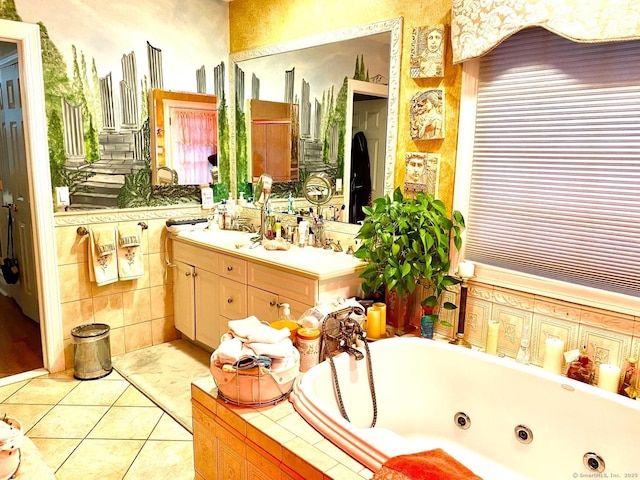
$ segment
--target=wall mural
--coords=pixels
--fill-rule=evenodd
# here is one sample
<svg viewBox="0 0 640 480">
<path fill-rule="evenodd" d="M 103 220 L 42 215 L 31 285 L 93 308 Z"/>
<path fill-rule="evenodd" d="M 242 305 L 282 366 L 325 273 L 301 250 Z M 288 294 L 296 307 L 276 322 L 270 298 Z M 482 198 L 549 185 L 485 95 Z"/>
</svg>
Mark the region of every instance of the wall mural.
<svg viewBox="0 0 640 480">
<path fill-rule="evenodd" d="M 200 201 L 199 186 L 151 185 L 147 93 L 152 88 L 186 92 L 215 93 L 219 96 L 219 162 L 221 177 L 220 196 L 229 188 L 228 128 L 225 103 L 224 78 L 219 72 L 228 53 L 228 17 L 226 4 L 204 0 L 141 0 L 137 2 L 89 0 L 70 3 L 65 0 L 0 0 L 0 18 L 40 24 L 52 187 L 69 186 L 73 208 L 87 209 L 140 207 Z"/>
</svg>

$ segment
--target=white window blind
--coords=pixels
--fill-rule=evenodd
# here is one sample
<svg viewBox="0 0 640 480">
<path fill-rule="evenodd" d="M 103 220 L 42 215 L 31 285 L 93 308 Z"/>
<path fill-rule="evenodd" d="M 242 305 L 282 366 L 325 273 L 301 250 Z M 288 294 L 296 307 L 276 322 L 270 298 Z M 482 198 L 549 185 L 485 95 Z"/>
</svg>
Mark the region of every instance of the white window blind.
<svg viewBox="0 0 640 480">
<path fill-rule="evenodd" d="M 480 61 L 469 209 L 467 215 L 466 258 L 484 264 L 578 285 L 640 297 L 640 67 L 640 45 L 639 41 L 599 44 L 578 44 L 537 28 L 523 31 L 508 39 Z"/>
</svg>

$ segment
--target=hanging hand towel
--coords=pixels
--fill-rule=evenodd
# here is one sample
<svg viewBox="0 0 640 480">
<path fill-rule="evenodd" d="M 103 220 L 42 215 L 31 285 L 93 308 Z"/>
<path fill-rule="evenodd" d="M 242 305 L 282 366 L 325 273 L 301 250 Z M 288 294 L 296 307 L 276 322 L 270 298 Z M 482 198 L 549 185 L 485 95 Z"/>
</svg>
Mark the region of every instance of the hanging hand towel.
<svg viewBox="0 0 640 480">
<path fill-rule="evenodd" d="M 118 265 L 118 273 L 120 280 L 129 280 L 144 277 L 144 258 L 142 248 L 142 227 L 138 225 L 118 227 L 118 245 L 117 249 Z"/>
<path fill-rule="evenodd" d="M 89 277 L 91 281 L 95 281 L 98 286 L 106 285 L 118 281 L 118 272 L 116 254 L 116 232 L 115 228 L 109 227 L 104 228 L 89 229 Z"/>
</svg>

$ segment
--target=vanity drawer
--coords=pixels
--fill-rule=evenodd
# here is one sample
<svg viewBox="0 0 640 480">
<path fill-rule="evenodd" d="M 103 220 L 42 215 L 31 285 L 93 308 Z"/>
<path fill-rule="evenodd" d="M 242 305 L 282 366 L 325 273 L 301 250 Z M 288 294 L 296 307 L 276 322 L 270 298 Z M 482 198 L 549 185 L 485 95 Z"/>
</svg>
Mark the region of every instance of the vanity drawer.
<svg viewBox="0 0 640 480">
<path fill-rule="evenodd" d="M 246 318 L 247 316 L 247 289 L 246 284 L 224 278 L 220 278 L 220 288 L 219 292 L 220 296 L 219 313 L 226 318 L 234 320 Z"/>
<path fill-rule="evenodd" d="M 231 256 L 220 254 L 218 260 L 218 274 L 222 277 L 246 284 L 247 282 L 247 264 L 246 260 Z"/>
<path fill-rule="evenodd" d="M 173 252 L 173 260 L 182 262 L 208 271 L 213 273 L 217 273 L 219 269 L 219 259 L 221 255 L 201 247 L 180 242 L 172 242 Z"/>
<path fill-rule="evenodd" d="M 292 299 L 308 305 L 315 305 L 317 298 L 317 281 L 312 279 L 306 278 L 287 272 L 282 271 L 265 266 L 250 263 L 248 266 L 248 284 L 261 289 L 272 292 L 278 295 Z"/>
</svg>

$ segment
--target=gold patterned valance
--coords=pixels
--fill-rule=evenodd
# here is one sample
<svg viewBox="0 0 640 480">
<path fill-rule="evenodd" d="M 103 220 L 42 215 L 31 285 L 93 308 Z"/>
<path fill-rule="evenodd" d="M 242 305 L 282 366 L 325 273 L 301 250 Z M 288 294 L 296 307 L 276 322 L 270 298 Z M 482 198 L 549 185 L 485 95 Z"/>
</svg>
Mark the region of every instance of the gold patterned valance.
<svg viewBox="0 0 640 480">
<path fill-rule="evenodd" d="M 631 40 L 640 38 L 640 2 L 636 0 L 453 0 L 451 33 L 453 54 L 453 62 L 458 63 L 481 56 L 491 50 L 509 36 L 526 27 L 539 26 L 564 37 L 579 42 L 589 42 Z"/>
</svg>

